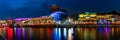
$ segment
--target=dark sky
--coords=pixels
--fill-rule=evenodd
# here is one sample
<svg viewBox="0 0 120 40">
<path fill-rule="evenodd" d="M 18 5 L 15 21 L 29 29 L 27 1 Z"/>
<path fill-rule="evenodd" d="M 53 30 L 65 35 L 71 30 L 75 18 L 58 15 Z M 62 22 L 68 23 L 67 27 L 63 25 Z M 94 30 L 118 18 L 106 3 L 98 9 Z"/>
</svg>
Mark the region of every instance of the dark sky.
<svg viewBox="0 0 120 40">
<path fill-rule="evenodd" d="M 2 17 L 2 19 L 10 17 L 13 18 L 29 17 L 37 17 L 43 15 L 49 15 L 50 14 L 49 11 L 49 6 L 53 4 L 56 4 L 62 8 L 68 10 L 69 13 L 75 13 L 88 11 L 93 12 L 109 12 L 115 10 L 118 12 L 120 12 L 120 0 L 0 0 L 0 20 Z"/>
</svg>

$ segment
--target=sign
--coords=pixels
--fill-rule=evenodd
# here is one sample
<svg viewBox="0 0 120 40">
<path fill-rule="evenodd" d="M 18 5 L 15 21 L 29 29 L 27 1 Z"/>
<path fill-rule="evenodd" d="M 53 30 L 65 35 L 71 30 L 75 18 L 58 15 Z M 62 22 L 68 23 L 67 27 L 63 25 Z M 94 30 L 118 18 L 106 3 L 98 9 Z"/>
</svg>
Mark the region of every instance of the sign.
<svg viewBox="0 0 120 40">
<path fill-rule="evenodd" d="M 92 13 L 94 14 L 79 14 L 80 19 L 82 16 L 82 18 L 85 17 L 96 17 L 96 13 Z"/>
</svg>

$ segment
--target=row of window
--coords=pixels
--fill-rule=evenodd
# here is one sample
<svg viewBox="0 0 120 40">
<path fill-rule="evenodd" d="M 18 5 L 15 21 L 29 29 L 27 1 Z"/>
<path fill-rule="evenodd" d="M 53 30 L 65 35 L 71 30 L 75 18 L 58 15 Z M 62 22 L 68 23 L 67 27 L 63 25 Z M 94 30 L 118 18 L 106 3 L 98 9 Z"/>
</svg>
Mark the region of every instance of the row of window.
<svg viewBox="0 0 120 40">
<path fill-rule="evenodd" d="M 21 24 L 33 25 L 38 25 L 45 24 L 43 25 L 48 24 L 53 24 L 53 21 L 51 20 L 40 20 L 34 21 L 36 20 L 32 21 L 33 20 L 29 21 L 26 21 Z"/>
</svg>

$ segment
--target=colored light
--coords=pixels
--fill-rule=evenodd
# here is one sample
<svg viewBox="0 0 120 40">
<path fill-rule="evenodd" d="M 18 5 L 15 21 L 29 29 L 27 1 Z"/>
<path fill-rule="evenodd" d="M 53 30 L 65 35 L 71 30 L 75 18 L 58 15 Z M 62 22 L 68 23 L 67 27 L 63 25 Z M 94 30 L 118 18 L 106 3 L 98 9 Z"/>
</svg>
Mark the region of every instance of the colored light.
<svg viewBox="0 0 120 40">
<path fill-rule="evenodd" d="M 73 34 L 72 36 L 73 32 L 73 28 L 69 28 L 68 31 L 68 40 L 73 40 Z"/>
<path fill-rule="evenodd" d="M 90 36 L 89 32 L 90 33 L 88 28 L 85 28 L 84 31 L 84 40 L 90 40 L 90 37 L 89 34 Z"/>
<path fill-rule="evenodd" d="M 101 27 L 99 27 L 98 30 L 100 32 L 102 32 L 103 28 Z"/>
<path fill-rule="evenodd" d="M 61 14 L 65 14 L 65 12 L 59 11 L 55 11 L 57 12 L 53 12 L 50 16 L 52 16 L 54 20 L 55 21 L 59 20 L 61 15 Z"/>
<path fill-rule="evenodd" d="M 7 28 L 7 33 L 8 31 L 7 36 L 7 40 L 13 40 L 13 33 L 12 28 Z"/>
<path fill-rule="evenodd" d="M 22 39 L 20 38 L 21 36 L 21 32 L 20 28 L 15 29 L 17 30 L 17 40 L 18 40 Z"/>
<path fill-rule="evenodd" d="M 30 35 L 29 33 L 30 37 L 31 39 L 32 37 L 32 32 L 33 34 L 32 29 L 33 28 L 29 28 Z"/>
<path fill-rule="evenodd" d="M 62 29 L 64 30 L 63 36 L 64 34 L 65 39 L 67 39 L 67 29 L 66 28 Z"/>
<path fill-rule="evenodd" d="M 96 40 L 96 29 L 95 28 L 91 28 L 91 35 L 90 36 L 92 40 Z"/>
<path fill-rule="evenodd" d="M 47 28 L 47 36 L 49 40 L 51 40 L 53 31 L 51 28 Z"/>
<path fill-rule="evenodd" d="M 14 29 L 14 36 L 15 40 L 16 40 L 17 37 L 16 28 L 12 28 Z"/>
<path fill-rule="evenodd" d="M 22 36 L 24 39 L 25 35 L 25 28 L 22 28 Z"/>
<path fill-rule="evenodd" d="M 72 40 L 72 30 L 70 29 L 68 29 L 68 40 Z"/>
<path fill-rule="evenodd" d="M 106 38 L 109 38 L 109 28 L 107 26 L 105 29 L 105 34 Z"/>
<path fill-rule="evenodd" d="M 84 17 L 84 14 L 79 14 L 79 17 Z"/>
<path fill-rule="evenodd" d="M 59 39 L 61 40 L 61 28 L 57 28 L 59 29 Z"/>
<path fill-rule="evenodd" d="M 53 40 L 61 40 L 61 33 L 59 32 L 61 32 L 60 28 L 55 28 L 54 31 L 53 36 L 54 34 L 53 38 L 54 36 Z"/>
</svg>

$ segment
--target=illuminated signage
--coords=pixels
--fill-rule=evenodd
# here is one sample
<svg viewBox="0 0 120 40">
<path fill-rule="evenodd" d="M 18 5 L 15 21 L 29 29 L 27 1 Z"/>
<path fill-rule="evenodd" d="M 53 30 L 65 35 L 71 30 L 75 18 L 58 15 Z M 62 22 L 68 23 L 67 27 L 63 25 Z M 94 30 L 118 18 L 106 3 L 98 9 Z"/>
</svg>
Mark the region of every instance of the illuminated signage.
<svg viewBox="0 0 120 40">
<path fill-rule="evenodd" d="M 82 16 L 82 18 L 85 17 L 96 17 L 96 13 L 91 13 L 93 14 L 79 14 L 80 19 Z"/>
</svg>

